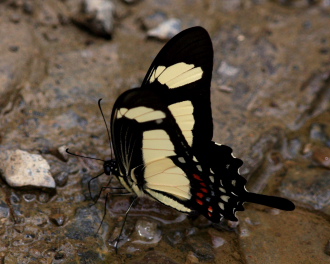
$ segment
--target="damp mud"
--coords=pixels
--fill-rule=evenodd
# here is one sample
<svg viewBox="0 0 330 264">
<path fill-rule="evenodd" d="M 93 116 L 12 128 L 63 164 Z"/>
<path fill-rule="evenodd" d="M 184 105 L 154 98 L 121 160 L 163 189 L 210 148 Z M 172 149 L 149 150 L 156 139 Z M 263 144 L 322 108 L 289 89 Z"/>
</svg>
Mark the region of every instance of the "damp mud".
<svg viewBox="0 0 330 264">
<path fill-rule="evenodd" d="M 56 1 L 3 0 L 0 4 L 0 155 L 18 150 L 40 155 L 50 166 L 49 172 L 55 183 L 46 188 L 33 186 L 9 186 L 4 177 L 0 178 L 0 263 L 174 263 L 248 263 L 330 263 L 330 4 L 328 0 L 312 1 L 238 1 L 158 1 L 146 0 L 80 1 L 76 0 Z M 81 158 L 66 154 L 65 148 L 76 154 L 105 160 L 111 156 L 107 132 L 97 104 L 99 98 L 108 123 L 112 107 L 117 97 L 127 89 L 139 87 L 153 59 L 167 40 L 183 29 L 198 25 L 207 29 L 212 39 L 215 54 L 211 94 L 214 128 L 213 140 L 231 147 L 235 156 L 245 161 L 239 172 L 248 179 L 247 190 L 255 192 L 279 196 L 292 200 L 296 205 L 295 211 L 287 212 L 245 203 L 246 210 L 238 213 L 239 223 L 225 221 L 218 225 L 213 225 L 203 217 L 192 219 L 172 209 L 147 199 L 139 199 L 128 215 L 117 255 L 114 248 L 114 240 L 120 232 L 125 213 L 133 198 L 119 189 L 120 185 L 114 178 L 109 188 L 101 189 L 109 183 L 109 176 L 103 175 L 89 182 L 103 171 L 102 161 Z M 95 204 L 89 192 L 94 197 L 101 196 Z"/>
</svg>

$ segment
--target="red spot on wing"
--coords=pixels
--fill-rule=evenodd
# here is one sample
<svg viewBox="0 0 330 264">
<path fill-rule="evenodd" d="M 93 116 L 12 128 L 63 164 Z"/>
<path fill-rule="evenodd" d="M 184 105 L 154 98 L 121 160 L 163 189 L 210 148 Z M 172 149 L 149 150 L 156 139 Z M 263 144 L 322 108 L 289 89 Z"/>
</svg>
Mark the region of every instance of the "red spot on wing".
<svg viewBox="0 0 330 264">
<path fill-rule="evenodd" d="M 209 211 L 208 213 L 209 217 L 212 217 L 212 215 Z"/>
<path fill-rule="evenodd" d="M 196 199 L 197 203 L 201 205 L 205 204 L 202 202 L 204 201 L 202 201 L 198 199 Z"/>
<path fill-rule="evenodd" d="M 193 177 L 198 180 L 201 181 L 202 181 L 202 179 L 199 175 L 195 174 L 193 174 Z"/>
<path fill-rule="evenodd" d="M 205 188 L 201 188 L 201 191 L 205 193 L 208 193 L 208 190 Z"/>
<path fill-rule="evenodd" d="M 203 185 L 201 186 L 206 187 L 206 184 L 203 182 L 201 182 L 200 185 Z"/>
<path fill-rule="evenodd" d="M 210 206 L 209 205 L 208 210 L 211 214 L 213 211 L 213 210 L 212 206 Z"/>
<path fill-rule="evenodd" d="M 199 198 L 203 198 L 204 196 L 204 194 L 202 193 L 197 193 L 197 195 Z"/>
</svg>

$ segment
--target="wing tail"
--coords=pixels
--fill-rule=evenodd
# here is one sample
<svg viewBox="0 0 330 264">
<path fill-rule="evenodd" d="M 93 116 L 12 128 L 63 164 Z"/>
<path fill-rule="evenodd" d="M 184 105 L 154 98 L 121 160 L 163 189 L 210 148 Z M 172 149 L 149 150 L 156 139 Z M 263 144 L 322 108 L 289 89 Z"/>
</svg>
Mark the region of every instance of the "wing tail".
<svg viewBox="0 0 330 264">
<path fill-rule="evenodd" d="M 264 205 L 270 207 L 276 208 L 282 210 L 288 211 L 292 211 L 296 208 L 295 207 L 294 203 L 287 199 L 280 197 L 271 196 L 253 193 L 248 192 L 245 197 L 244 196 L 246 202 L 249 202 Z"/>
</svg>

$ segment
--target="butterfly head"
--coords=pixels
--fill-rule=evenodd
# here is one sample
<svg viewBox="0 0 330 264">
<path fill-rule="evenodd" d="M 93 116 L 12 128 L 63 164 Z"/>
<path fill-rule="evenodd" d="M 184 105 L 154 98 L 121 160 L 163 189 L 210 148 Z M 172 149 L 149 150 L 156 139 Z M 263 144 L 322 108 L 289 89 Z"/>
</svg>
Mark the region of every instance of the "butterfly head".
<svg viewBox="0 0 330 264">
<path fill-rule="evenodd" d="M 112 174 L 117 175 L 118 169 L 117 162 L 113 159 L 108 160 L 104 161 L 103 168 L 104 168 L 104 172 L 106 175 L 110 175 Z"/>
</svg>

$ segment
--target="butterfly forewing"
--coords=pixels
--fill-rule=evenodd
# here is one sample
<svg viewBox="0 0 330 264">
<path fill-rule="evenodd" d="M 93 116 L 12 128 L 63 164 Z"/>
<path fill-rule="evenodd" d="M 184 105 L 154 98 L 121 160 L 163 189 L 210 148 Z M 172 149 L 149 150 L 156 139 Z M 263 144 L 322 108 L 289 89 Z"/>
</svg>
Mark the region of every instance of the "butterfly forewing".
<svg viewBox="0 0 330 264">
<path fill-rule="evenodd" d="M 184 135 L 189 145 L 199 153 L 207 151 L 205 148 L 212 138 L 213 134 L 213 128 L 210 99 L 210 87 L 213 65 L 213 49 L 211 40 L 206 30 L 200 27 L 194 27 L 184 31 L 172 38 L 158 54 L 151 65 L 143 82 L 142 87 L 148 89 L 163 90 L 164 94 L 162 100 L 169 106 L 172 113 L 178 124 L 182 126 L 185 132 L 185 125 L 181 122 L 189 122 L 192 126 L 191 132 Z"/>
</svg>

